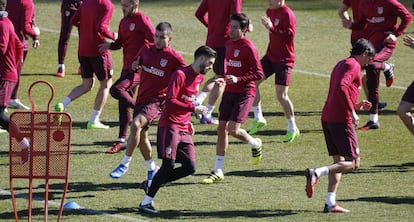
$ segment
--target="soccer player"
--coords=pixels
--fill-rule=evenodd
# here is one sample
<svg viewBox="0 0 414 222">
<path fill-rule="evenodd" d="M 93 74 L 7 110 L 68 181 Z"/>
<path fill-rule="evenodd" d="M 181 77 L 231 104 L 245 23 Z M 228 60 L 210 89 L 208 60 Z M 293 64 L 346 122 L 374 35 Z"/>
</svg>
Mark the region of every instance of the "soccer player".
<svg viewBox="0 0 414 222">
<path fill-rule="evenodd" d="M 224 77 L 226 82 L 226 86 L 219 109 L 219 124 L 217 130 L 218 137 L 217 138 L 215 163 L 214 170 L 207 178 L 202 181 L 205 185 L 220 181 L 224 179 L 223 169 L 225 153 L 228 147 L 228 134 L 242 141 L 249 143 L 251 147 L 253 164 L 256 165 L 261 161 L 262 155 L 262 141 L 258 138 L 254 138 L 247 133 L 241 126 L 246 120 L 256 94 L 256 88 L 255 81 L 262 79 L 264 76 L 258 55 L 257 49 L 254 45 L 245 35 L 248 30 L 249 22 L 249 18 L 243 13 L 236 13 L 231 16 L 230 29 L 230 39 L 226 45 L 226 55 L 225 59 L 226 65 L 226 73 Z"/>
<path fill-rule="evenodd" d="M 402 97 L 399 105 L 397 109 L 397 113 L 404 124 L 410 132 L 414 135 L 414 121 L 413 117 L 411 113 L 411 110 L 414 106 L 414 80 L 407 89 Z M 414 38 L 408 35 L 404 36 L 403 40 L 405 45 L 413 49 L 414 49 Z"/>
<path fill-rule="evenodd" d="M 81 68 L 82 83 L 74 88 L 72 90 L 67 97 L 65 97 L 61 103 L 56 104 L 55 111 L 63 111 L 74 100 L 91 90 L 95 82 L 94 75 L 99 80 L 100 84 L 95 100 L 93 110 L 87 125 L 87 129 L 106 129 L 110 127 L 101 123 L 99 117 L 108 97 L 110 88 L 112 84 L 113 64 L 109 49 L 99 53 L 99 45 L 107 41 L 115 41 L 118 34 L 110 31 L 109 26 L 114 7 L 110 0 L 88 0 L 83 3 L 73 16 L 71 24 L 78 27 L 79 31 L 79 40 L 78 57 Z"/>
<path fill-rule="evenodd" d="M 275 73 L 275 88 L 276 96 L 285 113 L 288 125 L 286 134 L 282 142 L 289 143 L 301 134 L 300 133 L 296 125 L 293 104 L 288 96 L 288 92 L 292 70 L 295 60 L 294 39 L 296 31 L 296 18 L 294 13 L 286 4 L 284 0 L 269 0 L 269 6 L 266 12 L 266 16 L 263 16 L 261 20 L 263 25 L 269 32 L 269 42 L 266 54 L 261 60 L 261 64 L 263 68 L 264 74 L 266 79 Z M 256 82 L 257 88 L 256 93 L 256 97 L 253 103 L 254 118 L 253 125 L 249 132 L 250 136 L 257 133 L 259 129 L 267 125 L 267 123 L 262 113 L 260 99 L 260 92 L 258 86 L 264 81 L 262 80 Z"/>
<path fill-rule="evenodd" d="M 112 97 L 118 100 L 119 128 L 119 132 L 117 141 L 113 143 L 113 147 L 105 152 L 112 154 L 118 152 L 126 147 L 126 138 L 129 125 L 131 121 L 131 115 L 130 110 L 134 108 L 135 102 L 133 97 L 139 82 L 140 73 L 136 73 L 131 69 L 134 58 L 144 44 L 154 42 L 155 29 L 150 20 L 150 19 L 139 11 L 139 0 L 121 0 L 122 9 L 124 17 L 120 22 L 118 33 L 119 35 L 117 40 L 112 43 L 105 43 L 101 44 L 100 49 L 102 52 L 108 49 L 117 50 L 123 47 L 123 65 L 120 77 L 112 86 L 110 89 L 110 93 Z"/>
<path fill-rule="evenodd" d="M 201 92 L 197 95 L 196 100 L 197 103 L 202 104 L 206 97 L 209 97 L 206 105 L 209 112 L 200 119 L 200 123 L 205 124 L 218 124 L 218 122 L 212 115 L 216 102 L 223 92 L 225 87 L 225 83 L 223 77 L 225 70 L 224 57 L 225 59 L 225 45 L 229 38 L 229 28 L 230 16 L 235 13 L 241 13 L 242 0 L 202 0 L 195 13 L 196 18 L 208 29 L 207 34 L 206 45 L 212 47 L 217 53 L 217 58 L 213 68 L 215 76 L 207 80 L 204 85 Z"/>
<path fill-rule="evenodd" d="M 109 175 L 113 178 L 119 178 L 124 175 L 127 171 L 132 158 L 133 151 L 138 146 L 144 159 L 147 170 L 147 185 L 151 186 L 151 181 L 156 170 L 156 166 L 152 156 L 152 150 L 148 135 L 148 130 L 152 122 L 159 117 L 164 107 L 167 92 L 167 88 L 173 74 L 178 69 L 186 66 L 185 62 L 182 56 L 170 47 L 173 31 L 170 23 L 166 22 L 161 22 L 156 26 L 155 43 L 143 46 L 136 56 L 137 59 L 133 62 L 132 67 L 133 70 L 141 71 L 140 84 L 133 114 L 134 118 L 130 128 L 130 134 L 128 138 L 125 154 L 118 167 L 113 170 Z"/>
<path fill-rule="evenodd" d="M 195 148 L 192 137 L 194 130 L 190 120 L 192 111 L 198 114 L 206 114 L 207 108 L 201 105 L 195 106 L 194 98 L 200 85 L 204 78 L 204 76 L 212 67 L 215 61 L 216 53 L 213 49 L 207 46 L 201 46 L 194 52 L 194 62 L 190 65 L 175 71 L 168 86 L 167 97 L 165 103 L 165 108 L 162 113 L 158 124 L 157 137 L 157 143 L 158 157 L 162 159 L 162 164 L 160 169 L 155 175 L 152 183 L 142 202 L 139 205 L 139 210 L 149 214 L 156 214 L 160 212 L 154 208 L 153 199 L 163 183 L 174 181 L 192 174 L 195 172 Z M 180 167 L 174 168 L 175 163 L 181 163 Z"/>
<path fill-rule="evenodd" d="M 23 52 L 24 46 L 16 34 L 12 23 L 8 17 L 8 13 L 6 10 L 7 0 L 0 0 L 0 126 L 7 131 L 19 130 L 15 124 L 10 123 L 9 118 L 5 113 L 5 109 L 7 108 L 13 90 L 18 80 L 18 68 L 23 61 Z M 28 161 L 28 149 L 30 145 L 28 139 L 20 136 L 17 139 L 22 149 L 21 163 Z M 19 133 L 14 134 L 19 136 Z"/>
<path fill-rule="evenodd" d="M 18 69 L 18 78 L 16 86 L 14 88 L 8 107 L 13 108 L 28 110 L 30 110 L 30 108 L 22 103 L 18 98 L 18 93 L 20 78 L 24 62 L 26 58 L 29 48 L 29 37 L 33 39 L 32 47 L 36 49 L 40 46 L 40 32 L 34 20 L 35 16 L 35 8 L 33 0 L 14 0 L 12 1 L 8 1 L 6 8 L 9 18 L 13 24 L 16 33 L 20 41 L 23 42 L 24 46 L 23 63 L 19 64 Z"/>
<path fill-rule="evenodd" d="M 342 0 L 342 4 L 338 10 L 338 14 L 342 21 L 343 27 L 347 28 L 351 23 L 352 25 L 352 21 L 358 21 L 359 19 L 360 13 L 359 6 L 360 0 Z M 352 30 L 350 40 L 352 46 L 358 39 L 366 37 L 365 36 L 365 31 L 363 30 Z M 366 81 L 367 81 L 367 77 L 365 72 L 365 68 L 361 71 L 362 79 L 362 86 L 366 97 L 368 97 L 368 91 Z M 389 70 L 394 68 L 394 64 L 388 64 L 390 65 L 385 67 L 389 69 L 384 69 L 384 76 L 387 77 L 386 73 L 391 72 L 393 72 L 393 70 Z M 383 109 L 387 106 L 387 102 L 379 102 L 378 107 L 379 109 Z M 348 13 L 348 11 L 351 7 L 352 11 L 352 20 Z M 395 78 L 392 75 L 391 78 Z M 392 81 L 391 79 L 388 81 Z"/>
<path fill-rule="evenodd" d="M 350 211 L 336 204 L 336 192 L 340 182 L 341 177 L 343 173 L 350 172 L 358 168 L 360 164 L 359 148 L 355 126 L 359 123 L 359 118 L 355 111 L 355 107 L 359 94 L 359 88 L 361 84 L 361 68 L 367 65 L 369 60 L 373 58 L 375 50 L 371 43 L 365 39 L 361 39 L 356 41 L 351 50 L 350 57 L 337 63 L 332 72 L 330 78 L 330 85 L 328 95 L 324 106 L 322 112 L 321 118 L 322 126 L 329 155 L 333 157 L 334 164 L 313 169 L 308 168 L 305 173 L 307 182 L 306 187 L 306 193 L 309 198 L 313 197 L 314 188 L 320 177 L 328 175 L 328 191 L 325 206 L 323 211 L 326 213 L 346 213 Z"/>
<path fill-rule="evenodd" d="M 396 41 L 398 36 L 402 35 L 405 30 L 408 26 L 412 19 L 412 16 L 405 6 L 396 0 L 378 0 L 374 1 L 370 0 L 361 0 L 359 7 L 360 15 L 358 20 L 347 26 L 353 30 L 364 30 L 366 39 L 372 43 L 376 50 L 375 58 L 368 64 L 366 68 L 368 95 L 368 101 L 372 103 L 369 120 L 364 126 L 359 129 L 364 130 L 378 129 L 380 126 L 378 119 L 379 87 L 379 75 L 381 70 L 383 70 L 386 77 L 386 86 L 390 87 L 394 80 L 393 68 L 392 65 L 385 63 L 392 55 L 396 46 Z M 398 19 L 401 23 L 397 23 Z"/>
<path fill-rule="evenodd" d="M 56 76 L 59 77 L 65 77 L 65 63 L 64 65 L 67 49 L 67 47 L 73 26 L 70 22 L 73 16 L 78 9 L 82 3 L 83 0 L 62 0 L 61 5 L 61 26 L 59 39 L 58 44 L 58 64 Z"/>
</svg>

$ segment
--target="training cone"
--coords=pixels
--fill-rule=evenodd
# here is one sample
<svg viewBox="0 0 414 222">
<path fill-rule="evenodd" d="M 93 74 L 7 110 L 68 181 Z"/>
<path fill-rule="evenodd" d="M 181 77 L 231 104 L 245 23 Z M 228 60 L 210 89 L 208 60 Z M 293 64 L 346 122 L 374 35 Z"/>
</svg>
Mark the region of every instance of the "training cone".
<svg viewBox="0 0 414 222">
<path fill-rule="evenodd" d="M 81 207 L 77 203 L 73 201 L 68 201 L 70 202 L 66 202 L 64 205 L 64 209 L 80 209 Z"/>
</svg>

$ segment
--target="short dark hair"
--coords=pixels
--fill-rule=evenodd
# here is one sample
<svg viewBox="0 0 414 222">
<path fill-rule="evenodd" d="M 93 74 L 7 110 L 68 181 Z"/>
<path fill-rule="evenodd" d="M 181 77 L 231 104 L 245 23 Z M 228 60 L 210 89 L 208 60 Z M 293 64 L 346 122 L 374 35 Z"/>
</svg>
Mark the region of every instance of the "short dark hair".
<svg viewBox="0 0 414 222">
<path fill-rule="evenodd" d="M 231 20 L 234 20 L 239 22 L 240 24 L 241 29 L 245 29 L 244 28 L 249 26 L 250 20 L 247 16 L 246 14 L 242 13 L 236 13 L 231 16 Z"/>
<path fill-rule="evenodd" d="M 7 0 L 0 0 L 0 11 L 5 11 L 6 10 Z"/>
<path fill-rule="evenodd" d="M 350 54 L 351 52 L 351 56 L 360 55 L 361 55 L 366 51 L 368 52 L 368 56 L 373 57 L 375 54 L 375 50 L 372 44 L 367 40 L 363 38 L 359 39 L 353 44 Z"/>
<path fill-rule="evenodd" d="M 172 27 L 170 23 L 166 22 L 161 22 L 156 26 L 156 30 L 159 31 L 166 31 L 170 34 L 172 34 Z"/>
<path fill-rule="evenodd" d="M 197 48 L 194 54 L 194 58 L 195 60 L 199 57 L 203 55 L 208 57 L 212 57 L 216 58 L 217 56 L 217 54 L 215 50 L 208 46 L 199 46 L 201 47 Z"/>
</svg>

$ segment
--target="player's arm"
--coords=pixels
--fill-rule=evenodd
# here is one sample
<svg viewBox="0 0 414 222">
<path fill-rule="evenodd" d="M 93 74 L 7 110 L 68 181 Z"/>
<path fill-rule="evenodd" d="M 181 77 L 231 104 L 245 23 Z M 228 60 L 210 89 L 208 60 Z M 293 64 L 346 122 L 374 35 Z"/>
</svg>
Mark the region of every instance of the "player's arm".
<svg viewBox="0 0 414 222">
<path fill-rule="evenodd" d="M 146 42 L 151 43 L 155 42 L 154 41 L 155 31 L 155 29 L 149 17 L 143 16 L 143 21 L 142 19 L 143 25 L 140 27 L 144 28 L 142 30 L 144 33 Z"/>
<path fill-rule="evenodd" d="M 257 49 L 250 47 L 250 49 L 248 52 L 247 56 L 249 67 L 251 67 L 250 71 L 248 75 L 238 76 L 237 79 L 238 82 L 242 82 L 246 83 L 247 82 L 260 80 L 264 78 L 264 74 L 263 71 L 258 55 Z"/>
<path fill-rule="evenodd" d="M 109 28 L 110 20 L 112 16 L 113 11 L 113 7 L 109 6 L 111 5 L 101 5 L 100 16 L 96 25 L 96 29 L 99 34 L 105 38 L 110 39 L 114 41 L 118 38 L 117 33 L 113 32 L 111 32 Z M 107 3 L 110 4 L 112 3 Z"/>
<path fill-rule="evenodd" d="M 2 35 L 0 35 L 0 50 L 3 56 L 4 55 L 5 55 L 7 51 L 8 47 L 10 32 L 2 27 L 0 29 L 0 33 L 2 33 Z"/>
<path fill-rule="evenodd" d="M 24 27 L 23 30 L 24 34 L 26 34 L 33 38 L 35 41 L 35 39 L 39 39 L 39 36 L 33 28 L 34 26 L 33 27 L 34 21 L 33 23 L 34 13 L 34 6 L 32 1 L 23 1 L 23 7 L 24 15 L 22 16 L 23 22 L 22 27 Z"/>
<path fill-rule="evenodd" d="M 70 24 L 71 22 L 71 25 L 78 27 L 79 27 L 80 23 L 80 14 L 83 7 L 81 6 L 74 14 L 71 19 Z"/>
<path fill-rule="evenodd" d="M 206 27 L 208 27 L 208 17 L 207 13 L 208 9 L 208 5 L 207 0 L 202 0 L 202 1 L 197 9 L 195 13 L 195 17 Z"/>
<path fill-rule="evenodd" d="M 397 29 L 393 34 L 397 37 L 401 36 L 403 33 L 407 28 L 412 20 L 412 16 L 410 12 L 405 8 L 405 6 L 398 2 L 394 2 L 393 7 L 393 9 L 396 14 L 400 19 L 400 23 Z"/>
<path fill-rule="evenodd" d="M 106 47 L 106 44 L 108 44 L 109 47 L 107 47 L 111 50 L 118 50 L 122 48 L 122 35 L 120 31 L 121 29 L 121 22 L 118 29 L 118 34 L 119 34 L 117 39 L 113 42 L 111 43 L 106 43 L 106 42 L 102 44 L 103 45 L 105 44 Z M 100 51 L 101 53 L 101 49 L 100 47 Z"/>
<path fill-rule="evenodd" d="M 173 110 L 175 112 L 183 111 L 190 112 L 195 112 L 196 108 L 195 109 L 196 106 L 192 103 L 185 103 L 179 100 L 179 98 L 178 98 L 181 88 L 185 87 L 185 74 L 180 70 L 176 70 L 178 71 L 175 71 L 171 78 L 168 88 L 166 100 L 166 106 L 169 110 Z"/>
<path fill-rule="evenodd" d="M 277 36 L 282 39 L 282 40 L 287 42 L 292 40 L 294 38 L 296 26 L 296 20 L 295 16 L 292 11 L 291 13 L 286 14 L 281 20 L 277 26 L 275 26 L 272 22 L 269 17 L 264 16 L 263 18 L 262 16 L 262 23 L 266 29 L 268 29 L 271 34 Z"/>
<path fill-rule="evenodd" d="M 352 20 L 349 15 L 348 12 L 348 8 L 349 10 L 350 6 L 343 3 L 342 3 L 339 9 L 338 10 L 338 16 L 340 17 L 342 22 L 342 26 L 345 28 L 349 28 L 352 24 Z"/>
</svg>

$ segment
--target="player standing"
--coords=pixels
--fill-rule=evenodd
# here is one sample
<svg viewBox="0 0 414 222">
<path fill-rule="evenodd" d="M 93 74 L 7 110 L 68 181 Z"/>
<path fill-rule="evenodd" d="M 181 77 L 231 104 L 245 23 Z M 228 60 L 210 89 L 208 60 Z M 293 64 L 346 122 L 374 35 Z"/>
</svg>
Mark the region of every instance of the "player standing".
<svg viewBox="0 0 414 222">
<path fill-rule="evenodd" d="M 396 0 L 378 0 L 374 1 L 370 0 L 361 0 L 359 5 L 360 13 L 359 19 L 353 23 L 346 26 L 354 30 L 364 30 L 366 39 L 370 41 L 376 50 L 376 54 L 372 61 L 366 66 L 368 95 L 368 101 L 372 103 L 372 106 L 370 110 L 370 119 L 364 126 L 359 129 L 363 130 L 378 129 L 380 125 L 378 119 L 379 87 L 379 75 L 381 70 L 383 70 L 386 77 L 386 83 L 387 87 L 391 86 L 394 80 L 393 67 L 389 64 L 385 63 L 392 55 L 396 46 L 396 41 L 398 36 L 402 35 L 405 30 L 408 26 L 412 19 L 412 16 L 406 8 L 401 3 Z M 399 26 L 396 21 L 400 20 Z"/>
<path fill-rule="evenodd" d="M 161 167 L 154 177 L 153 182 L 143 200 L 138 207 L 140 211 L 150 214 L 156 214 L 160 212 L 153 207 L 153 199 L 158 191 L 162 184 L 180 179 L 194 173 L 196 160 L 194 143 L 192 137 L 194 131 L 190 120 L 192 111 L 198 114 L 206 114 L 207 108 L 199 105 L 195 107 L 194 100 L 198 89 L 204 78 L 204 76 L 212 67 L 215 61 L 216 56 L 216 52 L 208 46 L 201 46 L 194 52 L 194 62 L 189 66 L 177 70 L 173 75 L 169 84 L 165 106 L 158 124 L 157 137 L 157 143 L 158 157 L 163 159 Z M 180 167 L 174 168 L 175 163 L 181 163 Z"/>
<path fill-rule="evenodd" d="M 243 13 L 236 13 L 231 16 L 230 29 L 230 39 L 226 44 L 226 55 L 225 59 L 226 65 L 226 73 L 224 77 L 226 82 L 226 86 L 219 109 L 219 124 L 217 130 L 218 137 L 217 138 L 216 153 L 214 171 L 208 177 L 202 181 L 205 185 L 220 181 L 224 179 L 223 169 L 225 153 L 228 147 L 228 134 L 251 145 L 252 157 L 252 161 L 254 165 L 258 164 L 261 160 L 262 156 L 262 141 L 258 138 L 254 138 L 247 133 L 241 126 L 246 120 L 253 101 L 256 94 L 256 88 L 255 81 L 264 77 L 257 50 L 254 45 L 245 35 L 248 30 L 249 22 L 249 18 Z"/>
<path fill-rule="evenodd" d="M 209 92 L 208 104 L 207 102 L 208 113 L 200 118 L 200 123 L 205 124 L 218 124 L 218 122 L 212 115 L 216 102 L 223 92 L 225 87 L 225 83 L 223 79 L 223 76 L 225 72 L 225 66 L 224 62 L 225 56 L 225 45 L 229 38 L 229 28 L 230 16 L 235 13 L 240 13 L 242 6 L 242 0 L 202 0 L 195 13 L 196 18 L 208 29 L 207 34 L 206 45 L 214 49 L 217 53 L 217 58 L 214 64 L 213 69 L 215 73 L 214 77 L 207 80 L 204 85 L 201 92 L 197 95 L 196 100 L 197 103 L 202 104 Z"/>
<path fill-rule="evenodd" d="M 343 208 L 336 204 L 336 192 L 340 182 L 341 177 L 343 173 L 350 172 L 358 168 L 360 164 L 359 148 L 357 136 L 355 128 L 359 122 L 359 118 L 355 111 L 355 107 L 359 94 L 359 88 L 361 84 L 361 68 L 365 66 L 374 56 L 375 50 L 371 43 L 365 39 L 361 39 L 356 41 L 352 48 L 350 57 L 339 62 L 334 68 L 330 77 L 330 85 L 328 95 L 322 111 L 321 121 L 329 155 L 333 157 L 333 164 L 328 166 L 312 169 L 310 168 L 306 169 L 306 177 L 307 181 L 306 188 L 306 193 L 309 198 L 313 197 L 314 188 L 320 177 L 328 175 L 328 191 L 324 211 L 326 213 L 346 213 L 350 211 Z"/>
<path fill-rule="evenodd" d="M 152 122 L 159 117 L 164 108 L 167 92 L 167 88 L 173 74 L 178 69 L 186 66 L 185 62 L 182 56 L 173 49 L 170 45 L 171 44 L 173 31 L 170 23 L 166 22 L 161 22 L 156 26 L 155 43 L 143 46 L 136 56 L 136 59 L 132 65 L 133 70 L 141 70 L 140 83 L 137 98 L 134 109 L 134 117 L 127 143 L 125 154 L 118 167 L 113 170 L 109 175 L 113 178 L 119 178 L 125 174 L 129 167 L 134 149 L 138 146 L 144 159 L 147 170 L 147 186 L 151 186 L 151 182 L 156 170 L 156 166 L 152 156 L 152 150 L 148 135 L 148 130 Z"/>
<path fill-rule="evenodd" d="M 109 49 L 99 53 L 99 45 L 107 41 L 115 41 L 117 38 L 117 33 L 109 31 L 109 23 L 113 13 L 114 7 L 110 0 L 88 0 L 83 3 L 73 16 L 71 24 L 79 28 L 79 40 L 78 57 L 81 67 L 82 83 L 74 88 L 72 90 L 67 97 L 65 97 L 61 103 L 56 104 L 55 111 L 63 111 L 74 100 L 91 90 L 95 82 L 94 75 L 99 80 L 100 84 L 95 100 L 93 110 L 87 125 L 87 129 L 106 129 L 110 127 L 101 123 L 99 117 L 108 97 L 110 88 L 112 84 L 113 64 Z"/>
<path fill-rule="evenodd" d="M 107 153 L 116 153 L 125 148 L 126 146 L 126 138 L 129 125 L 131 121 L 131 115 L 130 110 L 134 108 L 135 104 L 134 97 L 135 92 L 140 80 L 140 74 L 132 70 L 131 69 L 134 58 L 144 44 L 154 42 L 155 29 L 150 20 L 150 19 L 139 11 L 139 0 L 121 0 L 122 9 L 124 17 L 120 22 L 118 32 L 119 35 L 117 40 L 112 43 L 102 43 L 99 50 L 102 52 L 108 49 L 117 50 L 123 47 L 123 65 L 120 77 L 112 86 L 110 89 L 110 93 L 112 97 L 118 100 L 119 132 L 117 141 L 113 143 L 113 147 L 105 152 Z"/>
<path fill-rule="evenodd" d="M 23 63 L 19 64 L 18 69 L 18 78 L 17 83 L 14 89 L 8 106 L 11 108 L 15 108 L 19 109 L 30 110 L 29 106 L 26 106 L 17 98 L 21 74 L 23 68 L 23 64 L 26 58 L 29 48 L 29 37 L 33 39 L 32 47 L 36 49 L 40 46 L 40 32 L 35 22 L 35 8 L 33 0 L 13 0 L 8 2 L 6 9 L 9 18 L 13 24 L 16 33 L 21 42 L 23 42 L 24 46 L 23 59 Z"/>
<path fill-rule="evenodd" d="M 269 32 L 269 42 L 266 54 L 261 60 L 261 64 L 263 68 L 264 74 L 266 79 L 275 73 L 275 86 L 276 96 L 284 111 L 288 125 L 286 134 L 282 142 L 289 143 L 301 134 L 300 133 L 296 125 L 293 104 L 288 96 L 288 92 L 291 76 L 292 69 L 294 65 L 295 59 L 294 39 L 296 31 L 296 17 L 292 10 L 286 5 L 284 0 L 269 0 L 269 7 L 266 11 L 266 16 L 262 17 L 262 23 Z M 260 101 L 260 93 L 259 88 L 257 88 L 256 97 L 253 103 L 254 119 L 253 125 L 248 134 L 253 135 L 257 133 L 259 129 L 267 125 L 267 123 L 263 116 Z M 262 80 L 256 82 L 257 87 L 264 81 Z"/>
<path fill-rule="evenodd" d="M 73 25 L 70 23 L 71 19 L 82 3 L 83 0 L 62 0 L 61 5 L 61 26 L 59 39 L 58 44 L 58 64 L 56 76 L 59 77 L 64 77 L 65 75 L 65 63 L 64 65 L 67 49 L 67 47 L 71 33 Z"/>
<path fill-rule="evenodd" d="M 5 109 L 7 108 L 12 92 L 18 80 L 18 68 L 23 61 L 23 52 L 24 46 L 16 34 L 12 23 L 8 17 L 8 13 L 6 10 L 7 0 L 0 0 L 0 126 L 4 129 L 8 131 L 18 130 L 17 126 L 10 123 L 9 118 L 5 113 Z M 20 136 L 17 139 L 22 149 L 21 162 L 22 164 L 28 160 L 28 149 L 30 145 L 28 139 Z M 19 135 L 19 133 L 15 133 L 15 135 Z"/>
</svg>

